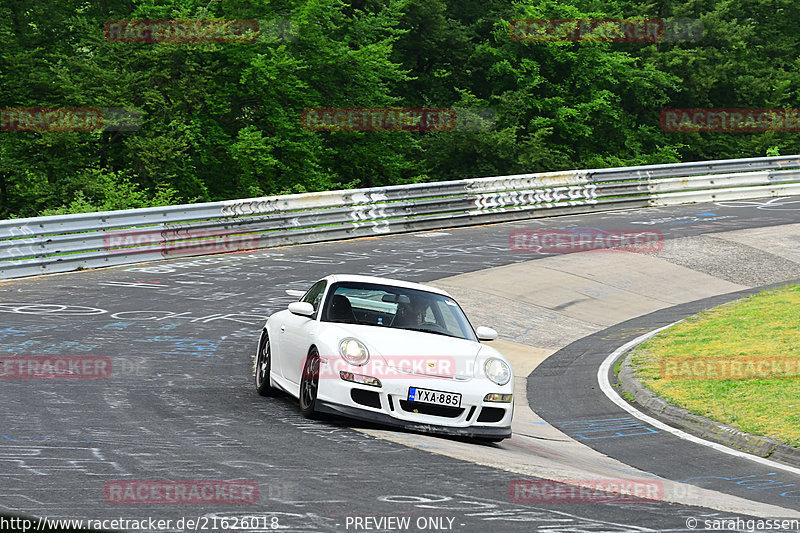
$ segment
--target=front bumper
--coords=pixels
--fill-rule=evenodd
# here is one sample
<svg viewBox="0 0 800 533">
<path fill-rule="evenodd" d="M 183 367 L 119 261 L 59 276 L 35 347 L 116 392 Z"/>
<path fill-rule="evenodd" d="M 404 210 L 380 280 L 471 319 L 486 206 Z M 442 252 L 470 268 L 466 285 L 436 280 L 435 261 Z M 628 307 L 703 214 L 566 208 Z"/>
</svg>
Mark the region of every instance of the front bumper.
<svg viewBox="0 0 800 533">
<path fill-rule="evenodd" d="M 462 381 L 445 378 L 411 375 L 381 381 L 380 388 L 343 380 L 337 373 L 329 373 L 330 379 L 320 379 L 317 401 L 319 411 L 394 427 L 429 433 L 471 437 L 506 438 L 511 436 L 511 425 L 513 414 L 513 403 L 488 402 L 483 399 L 487 393 L 513 394 L 513 382 L 501 387 L 478 379 Z M 428 404 L 415 404 L 407 401 L 410 386 L 431 390 L 461 394 L 462 401 L 460 407 L 432 407 Z"/>
<path fill-rule="evenodd" d="M 317 400 L 315 411 L 322 413 L 343 416 L 355 419 L 408 430 L 426 433 L 479 438 L 509 438 L 512 434 L 511 427 L 477 426 L 457 427 L 432 424 L 426 424 L 395 418 L 382 412 L 367 410 L 362 408 L 343 405 Z"/>
</svg>

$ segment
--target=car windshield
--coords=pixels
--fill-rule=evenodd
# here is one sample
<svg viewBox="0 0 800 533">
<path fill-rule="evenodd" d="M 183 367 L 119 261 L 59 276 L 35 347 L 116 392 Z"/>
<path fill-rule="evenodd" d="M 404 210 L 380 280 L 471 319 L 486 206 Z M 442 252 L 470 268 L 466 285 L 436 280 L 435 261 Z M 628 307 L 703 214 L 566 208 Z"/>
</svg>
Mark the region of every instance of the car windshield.
<svg viewBox="0 0 800 533">
<path fill-rule="evenodd" d="M 435 293 L 386 285 L 357 282 L 341 282 L 332 285 L 329 291 L 321 320 L 327 322 L 336 322 L 412 330 L 470 340 L 477 340 L 473 330 L 462 310 L 452 298 Z"/>
</svg>

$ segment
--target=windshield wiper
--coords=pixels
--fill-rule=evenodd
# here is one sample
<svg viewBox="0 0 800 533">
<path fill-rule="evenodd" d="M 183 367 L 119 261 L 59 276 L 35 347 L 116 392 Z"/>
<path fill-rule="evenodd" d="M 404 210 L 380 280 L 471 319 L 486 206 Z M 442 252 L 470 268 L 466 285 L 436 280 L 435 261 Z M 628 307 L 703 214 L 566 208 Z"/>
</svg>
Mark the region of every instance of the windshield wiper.
<svg viewBox="0 0 800 533">
<path fill-rule="evenodd" d="M 428 333 L 446 336 L 454 338 L 458 338 L 460 339 L 463 337 L 459 337 L 455 335 L 443 332 L 428 329 L 420 328 L 416 328 L 410 327 L 408 328 L 401 328 L 404 329 Z"/>
</svg>

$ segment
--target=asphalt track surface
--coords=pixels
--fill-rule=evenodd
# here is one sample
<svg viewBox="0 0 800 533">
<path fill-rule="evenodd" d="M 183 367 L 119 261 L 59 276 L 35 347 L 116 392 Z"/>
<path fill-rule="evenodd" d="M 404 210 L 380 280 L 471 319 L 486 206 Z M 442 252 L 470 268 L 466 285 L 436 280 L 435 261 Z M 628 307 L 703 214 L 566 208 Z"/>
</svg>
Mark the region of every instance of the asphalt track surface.
<svg viewBox="0 0 800 533">
<path fill-rule="evenodd" d="M 640 336 L 643 332 L 658 329 L 697 313 L 761 291 L 764 287 L 711 297 L 672 307 L 624 322 L 570 344 L 541 363 L 528 378 L 528 395 L 533 410 L 548 422 L 574 439 L 600 452 L 613 457 L 626 464 L 671 480 L 720 491 L 752 500 L 800 511 L 800 476 L 721 453 L 703 445 L 689 442 L 636 419 L 609 400 L 597 384 L 598 369 L 603 361 L 620 346 Z M 609 373 L 610 383 L 615 383 L 613 367 Z M 557 393 L 564 390 L 571 392 L 567 395 Z"/>
<path fill-rule="evenodd" d="M 94 519 L 170 519 L 175 532 L 177 520 L 205 517 L 206 531 L 222 531 L 220 517 L 257 517 L 287 531 L 359 531 L 357 518 L 411 518 L 409 530 L 495 531 L 686 531 L 686 518 L 722 518 L 732 514 L 668 503 L 523 503 L 512 501 L 508 488 L 520 475 L 421 451 L 359 433 L 346 420 L 308 421 L 300 416 L 296 402 L 286 397 L 265 400 L 253 391 L 251 359 L 263 319 L 291 302 L 284 289 L 303 288 L 326 274 L 350 272 L 423 282 L 545 256 L 509 252 L 508 235 L 512 229 L 584 227 L 621 228 L 642 219 L 669 238 L 799 222 L 797 209 L 769 210 L 708 204 L 568 217 L 193 258 L 11 281 L 0 286 L 0 355 L 93 355 L 109 357 L 114 369 L 109 378 L 93 380 L 3 380 L 0 384 L 0 511 L 34 516 Z M 776 503 L 775 495 L 732 479 L 752 474 L 770 480 L 768 469 L 742 464 L 668 436 L 652 435 L 583 443 L 669 480 L 703 477 L 698 486 Z M 559 389 L 558 399 L 530 395 L 532 407 L 564 432 L 581 438 L 567 423 L 618 417 L 619 410 L 585 383 L 599 356 L 625 342 L 624 334 L 612 332 L 554 356 L 530 377 L 532 392 L 566 378 L 576 389 Z M 213 504 L 137 505 L 110 503 L 104 497 L 104 484 L 121 480 L 248 480 L 259 484 L 259 500 L 251 505 Z M 797 510 L 797 499 L 782 498 L 779 505 Z M 780 483 L 800 486 L 800 479 L 783 476 Z M 652 317 L 656 326 L 671 319 L 666 316 Z M 476 444 L 490 454 L 495 446 Z"/>
</svg>

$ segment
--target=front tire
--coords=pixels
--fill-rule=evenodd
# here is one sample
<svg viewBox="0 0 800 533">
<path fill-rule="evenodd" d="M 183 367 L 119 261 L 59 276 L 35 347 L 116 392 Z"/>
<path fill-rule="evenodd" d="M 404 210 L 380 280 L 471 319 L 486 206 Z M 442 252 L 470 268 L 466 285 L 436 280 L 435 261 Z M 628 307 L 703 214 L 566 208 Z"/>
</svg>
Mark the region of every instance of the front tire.
<svg viewBox="0 0 800 533">
<path fill-rule="evenodd" d="M 267 329 L 263 329 L 259 341 L 256 359 L 255 384 L 256 389 L 259 395 L 264 396 L 274 396 L 277 391 L 271 387 L 270 383 L 271 363 L 271 348 Z"/>
<path fill-rule="evenodd" d="M 315 412 L 319 383 L 320 358 L 316 347 L 311 348 L 304 364 L 300 386 L 299 397 L 300 409 L 303 416 L 311 419 L 319 417 Z"/>
</svg>

